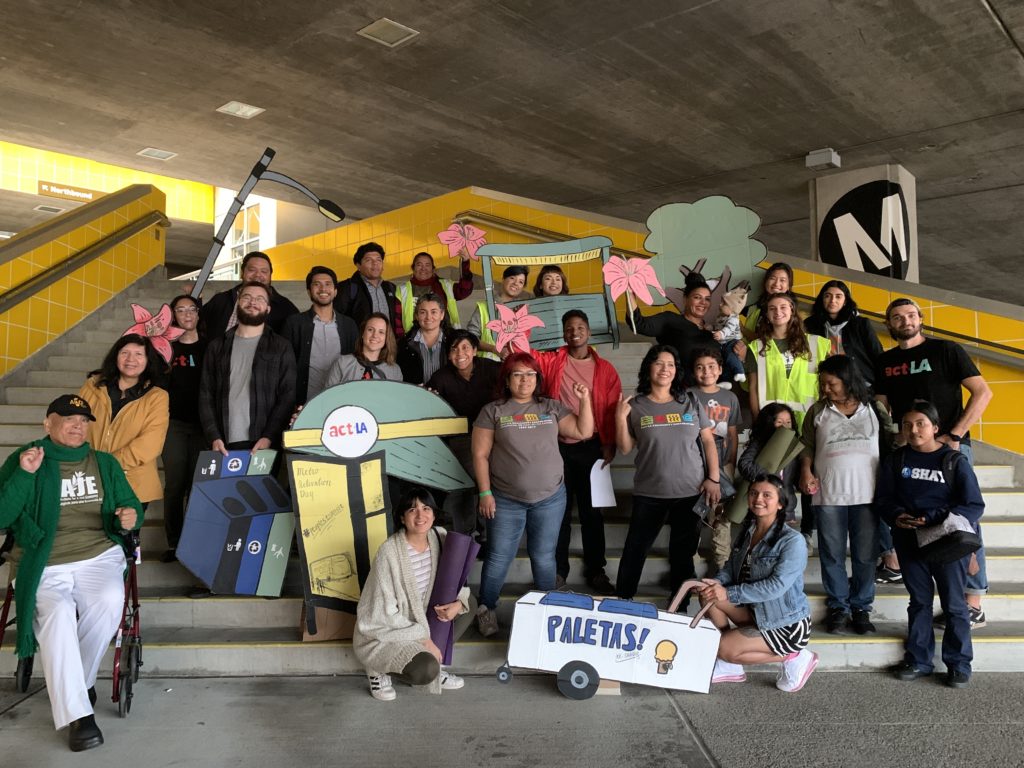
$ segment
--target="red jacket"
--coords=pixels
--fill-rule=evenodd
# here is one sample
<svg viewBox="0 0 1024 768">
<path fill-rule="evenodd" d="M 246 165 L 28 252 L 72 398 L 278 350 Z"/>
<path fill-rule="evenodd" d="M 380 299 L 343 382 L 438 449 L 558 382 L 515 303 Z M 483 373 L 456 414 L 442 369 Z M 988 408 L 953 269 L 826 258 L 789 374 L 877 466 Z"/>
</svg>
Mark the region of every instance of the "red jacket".
<svg viewBox="0 0 1024 768">
<path fill-rule="evenodd" d="M 621 392 L 621 382 L 618 374 L 614 367 L 598 355 L 595 348 L 591 347 L 590 350 L 595 362 L 593 390 L 591 394 L 596 430 L 603 446 L 616 444 L 616 430 L 615 415 Z M 544 395 L 549 398 L 558 399 L 560 395 L 560 388 L 568 354 L 568 347 L 564 346 L 554 351 L 546 351 L 530 350 L 542 370 L 545 384 Z"/>
</svg>

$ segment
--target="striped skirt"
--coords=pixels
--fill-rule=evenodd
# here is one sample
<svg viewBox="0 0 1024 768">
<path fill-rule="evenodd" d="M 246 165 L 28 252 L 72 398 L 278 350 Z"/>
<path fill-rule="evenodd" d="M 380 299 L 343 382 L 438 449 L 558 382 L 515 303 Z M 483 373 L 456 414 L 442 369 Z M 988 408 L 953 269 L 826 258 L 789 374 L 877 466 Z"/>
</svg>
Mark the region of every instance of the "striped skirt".
<svg viewBox="0 0 1024 768">
<path fill-rule="evenodd" d="M 809 616 L 793 624 L 784 627 L 773 629 L 759 630 L 761 636 L 774 654 L 782 657 L 802 651 L 808 644 L 811 630 L 811 622 Z"/>
</svg>

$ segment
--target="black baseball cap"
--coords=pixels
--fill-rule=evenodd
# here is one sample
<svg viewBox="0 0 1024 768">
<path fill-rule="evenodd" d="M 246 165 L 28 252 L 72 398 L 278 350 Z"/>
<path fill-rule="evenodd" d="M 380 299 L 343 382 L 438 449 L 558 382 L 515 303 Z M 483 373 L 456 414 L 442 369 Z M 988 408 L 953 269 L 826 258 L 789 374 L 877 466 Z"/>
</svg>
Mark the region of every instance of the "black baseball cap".
<svg viewBox="0 0 1024 768">
<path fill-rule="evenodd" d="M 95 417 L 92 414 L 90 404 L 78 395 L 66 394 L 58 397 L 49 404 L 46 414 L 48 416 L 53 413 L 55 413 L 63 417 L 78 415 L 86 416 L 90 421 L 95 421 Z"/>
</svg>

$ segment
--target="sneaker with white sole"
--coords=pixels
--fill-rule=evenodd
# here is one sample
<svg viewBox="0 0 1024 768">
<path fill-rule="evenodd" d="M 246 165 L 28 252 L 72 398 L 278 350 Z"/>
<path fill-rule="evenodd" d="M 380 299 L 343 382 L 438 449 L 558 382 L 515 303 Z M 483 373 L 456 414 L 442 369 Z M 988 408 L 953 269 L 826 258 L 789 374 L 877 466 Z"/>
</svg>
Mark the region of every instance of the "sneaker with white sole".
<svg viewBox="0 0 1024 768">
<path fill-rule="evenodd" d="M 440 683 L 442 690 L 457 690 L 463 688 L 465 684 L 464 679 L 449 672 L 442 669 L 440 673 Z"/>
<path fill-rule="evenodd" d="M 728 662 L 718 659 L 715 664 L 711 683 L 735 683 L 744 682 L 746 678 L 744 667 L 738 664 Z"/>
<path fill-rule="evenodd" d="M 370 674 L 368 677 L 371 695 L 376 699 L 380 701 L 391 701 L 396 699 L 397 694 L 392 684 L 391 676 L 387 674 L 375 675 Z"/>
<path fill-rule="evenodd" d="M 733 377 L 733 381 L 741 384 L 746 382 L 747 380 L 745 373 L 738 373 Z"/>
<path fill-rule="evenodd" d="M 804 686 L 818 663 L 818 655 L 803 648 L 799 653 L 783 662 L 781 670 L 777 680 L 776 686 L 779 690 L 792 693 L 801 690 Z"/>
<path fill-rule="evenodd" d="M 476 612 L 476 621 L 481 635 L 486 638 L 495 635 L 498 630 L 498 625 L 496 613 L 485 605 L 480 605 Z"/>
<path fill-rule="evenodd" d="M 986 615 L 981 607 L 976 608 L 969 605 L 968 610 L 970 625 L 971 630 L 983 628 L 987 626 Z"/>
</svg>

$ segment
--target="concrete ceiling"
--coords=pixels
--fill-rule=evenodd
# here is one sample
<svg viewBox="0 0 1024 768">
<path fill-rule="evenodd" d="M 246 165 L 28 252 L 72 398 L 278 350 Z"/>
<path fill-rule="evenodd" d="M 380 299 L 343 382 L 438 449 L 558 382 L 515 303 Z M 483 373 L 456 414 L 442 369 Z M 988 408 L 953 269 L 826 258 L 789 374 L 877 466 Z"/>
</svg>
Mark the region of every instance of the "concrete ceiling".
<svg viewBox="0 0 1024 768">
<path fill-rule="evenodd" d="M 5 27 L 0 55 L 0 138 L 232 188 L 240 183 L 266 145 L 279 151 L 274 165 L 361 218 L 471 184 L 639 221 L 658 205 L 720 192 L 757 211 L 764 221 L 760 237 L 772 250 L 809 256 L 807 151 L 830 146 L 841 152 L 844 169 L 899 162 L 918 178 L 921 281 L 1017 303 L 1024 262 L 1024 4 L 1016 0 L 604 0 L 558 3 L 547 0 L 387 0 L 342 3 L 310 0 L 196 2 L 192 0 L 81 0 L 74 4 L 18 0 L 0 0 Z M 413 42 L 392 51 L 355 35 L 355 31 L 383 15 L 421 31 Z M 217 113 L 215 108 L 233 98 L 268 110 L 250 122 Z M 146 145 L 180 153 L 166 164 L 135 156 Z M 179 262 L 206 253 L 195 241 Z"/>
</svg>

